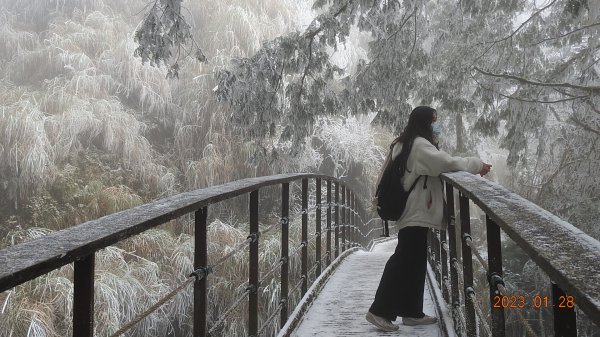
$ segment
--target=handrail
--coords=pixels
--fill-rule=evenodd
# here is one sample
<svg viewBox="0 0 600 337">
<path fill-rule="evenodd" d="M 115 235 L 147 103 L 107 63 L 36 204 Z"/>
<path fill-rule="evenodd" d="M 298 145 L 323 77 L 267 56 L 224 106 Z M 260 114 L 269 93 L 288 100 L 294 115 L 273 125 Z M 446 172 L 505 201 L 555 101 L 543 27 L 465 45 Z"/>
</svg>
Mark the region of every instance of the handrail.
<svg viewBox="0 0 600 337">
<path fill-rule="evenodd" d="M 473 337 L 476 333 L 475 308 L 469 300 L 473 290 L 473 273 L 472 254 L 476 257 L 483 266 L 490 268 L 487 272 L 490 290 L 489 299 L 500 293 L 503 288 L 500 230 L 504 231 L 548 276 L 552 281 L 552 296 L 555 301 L 561 296 L 573 296 L 575 305 L 582 310 L 593 323 L 600 327 L 600 243 L 572 225 L 531 202 L 499 185 L 477 176 L 464 172 L 445 173 L 440 176 L 446 185 L 448 229 L 440 231 L 440 236 L 434 235 L 430 237 L 431 250 L 430 262 L 441 267 L 433 268 L 437 282 L 441 285 L 447 284 L 450 275 L 450 291 L 442 286 L 444 298 L 455 310 L 460 308 L 459 294 L 465 296 L 463 300 L 466 317 L 467 335 Z M 486 212 L 487 241 L 488 247 L 487 264 L 475 249 L 470 234 L 469 200 Z M 576 328 L 574 307 L 559 309 L 557 304 L 554 308 L 555 334 L 560 335 L 572 335 Z M 504 309 L 491 307 L 493 336 L 504 336 Z M 455 225 L 454 187 L 459 191 L 459 223 Z M 446 233 L 455 233 L 456 227 L 460 228 L 462 242 L 457 242 L 454 236 Z M 462 264 L 458 261 L 457 250 L 462 250 Z M 462 271 L 458 270 L 458 265 L 462 265 Z"/>
<path fill-rule="evenodd" d="M 289 182 L 301 181 L 302 223 L 302 243 L 298 248 L 301 253 L 302 269 L 300 287 L 304 296 L 308 287 L 309 275 L 315 273 L 317 278 L 321 273 L 322 266 L 327 266 L 345 250 L 358 245 L 367 247 L 378 235 L 372 232 L 377 223 L 370 221 L 365 223 L 357 210 L 364 212 L 355 194 L 339 179 L 324 175 L 300 173 L 250 178 L 180 194 L 103 217 L 20 244 L 0 250 L 0 293 L 70 263 L 74 263 L 73 334 L 79 337 L 91 337 L 93 333 L 93 320 L 95 253 L 99 250 L 189 213 L 194 213 L 195 242 L 194 267 L 186 282 L 170 293 L 178 292 L 193 280 L 194 286 L 193 316 L 194 335 L 205 336 L 207 332 L 207 291 L 206 278 L 219 264 L 207 265 L 207 214 L 209 205 L 242 195 L 249 194 L 249 237 L 227 256 L 228 258 L 246 247 L 249 253 L 249 272 L 246 290 L 249 306 L 248 332 L 252 337 L 265 330 L 266 324 L 258 329 L 258 288 L 267 275 L 271 276 L 277 268 L 281 266 L 281 300 L 277 310 L 280 314 L 280 326 L 284 326 L 288 317 L 288 298 L 297 287 L 288 292 L 289 261 L 292 256 L 289 250 Z M 260 231 L 258 225 L 258 193 L 261 187 L 281 185 L 281 222 Z M 279 226 L 281 230 L 281 259 L 259 280 L 258 254 L 260 235 Z M 315 179 L 315 205 L 308 206 L 308 179 Z M 308 238 L 308 216 L 314 208 L 315 234 Z M 308 247 L 314 244 L 316 256 L 312 267 L 308 267 Z M 141 315 L 117 332 L 120 333 L 142 319 L 149 311 Z M 321 241 L 326 238 L 326 252 L 321 255 Z M 168 301 L 166 296 L 148 311 Z M 326 203 L 321 199 L 322 189 L 326 189 Z M 326 224 L 321 228 L 321 217 L 326 215 Z M 269 316 L 271 320 L 277 313 L 272 311 Z M 214 324 L 211 330 L 218 328 Z"/>
<path fill-rule="evenodd" d="M 317 174 L 281 174 L 272 176 L 245 179 L 180 194 L 109 215 L 38 238 L 0 251 L 0 292 L 4 291 L 57 268 L 84 258 L 92 252 L 105 248 L 118 242 L 183 215 L 197 210 L 205 206 L 248 193 L 258 188 L 270 186 L 305 178 L 324 178 L 337 182 L 342 182 L 335 178 Z"/>
</svg>

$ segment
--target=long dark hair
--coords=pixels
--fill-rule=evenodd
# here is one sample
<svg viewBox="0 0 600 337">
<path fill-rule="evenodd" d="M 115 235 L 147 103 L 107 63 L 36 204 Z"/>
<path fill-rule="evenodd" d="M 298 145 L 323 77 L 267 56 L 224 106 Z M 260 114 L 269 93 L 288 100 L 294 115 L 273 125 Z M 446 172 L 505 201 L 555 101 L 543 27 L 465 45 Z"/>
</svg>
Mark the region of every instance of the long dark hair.
<svg viewBox="0 0 600 337">
<path fill-rule="evenodd" d="M 391 144 L 395 144 L 399 142 L 403 144 L 402 149 L 399 155 L 399 168 L 402 173 L 406 170 L 407 161 L 415 138 L 419 136 L 425 138 L 433 144 L 433 135 L 431 125 L 436 110 L 428 106 L 418 106 L 412 110 L 411 114 L 410 114 L 408 123 L 399 137 L 397 137 Z"/>
</svg>

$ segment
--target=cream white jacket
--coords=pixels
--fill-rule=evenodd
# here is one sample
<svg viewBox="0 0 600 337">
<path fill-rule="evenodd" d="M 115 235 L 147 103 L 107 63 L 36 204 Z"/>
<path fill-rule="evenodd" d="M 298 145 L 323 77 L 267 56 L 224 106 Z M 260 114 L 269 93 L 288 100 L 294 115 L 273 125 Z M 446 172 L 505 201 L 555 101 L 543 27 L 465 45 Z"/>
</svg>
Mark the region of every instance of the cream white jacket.
<svg viewBox="0 0 600 337">
<path fill-rule="evenodd" d="M 454 157 L 438 149 L 423 137 L 416 137 L 407 162 L 407 170 L 402 179 L 404 189 L 408 191 L 417 178 L 422 175 L 408 198 L 406 207 L 403 214 L 396 223 L 398 229 L 411 226 L 430 227 L 436 229 L 444 229 L 443 216 L 443 208 L 444 200 L 443 185 L 439 175 L 444 172 L 465 171 L 475 174 L 481 171 L 483 164 L 481 159 L 474 157 Z M 392 161 L 401 153 L 402 143 L 396 143 L 392 152 Z"/>
</svg>

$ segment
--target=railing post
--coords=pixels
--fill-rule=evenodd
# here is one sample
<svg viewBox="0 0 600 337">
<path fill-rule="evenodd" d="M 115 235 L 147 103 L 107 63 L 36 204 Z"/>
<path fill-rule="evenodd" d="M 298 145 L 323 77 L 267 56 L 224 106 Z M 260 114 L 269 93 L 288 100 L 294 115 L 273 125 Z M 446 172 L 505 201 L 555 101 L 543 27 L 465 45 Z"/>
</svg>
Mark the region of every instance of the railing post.
<svg viewBox="0 0 600 337">
<path fill-rule="evenodd" d="M 74 261 L 74 273 L 73 316 L 73 336 L 80 337 L 93 337 L 94 321 L 94 280 L 95 258 L 95 253 L 93 253 L 78 261 Z"/>
<path fill-rule="evenodd" d="M 554 327 L 555 337 L 573 337 L 577 336 L 576 315 L 574 308 L 574 299 L 566 293 L 556 284 L 552 281 L 552 299 L 554 319 Z"/>
<path fill-rule="evenodd" d="M 501 237 L 500 232 L 500 228 L 486 213 L 486 227 L 487 235 L 488 257 L 489 274 L 488 275 L 490 300 L 490 306 L 492 326 L 492 337 L 505 337 L 505 319 L 504 308 L 500 307 L 494 307 L 494 296 L 501 296 L 497 288 L 498 282 L 503 275 L 502 266 Z"/>
<path fill-rule="evenodd" d="M 427 257 L 428 261 L 432 268 L 435 274 L 435 265 L 433 259 L 433 233 L 432 229 L 429 229 L 427 233 L 427 253 L 428 251 Z"/>
<path fill-rule="evenodd" d="M 447 239 L 447 232 L 445 229 L 440 231 L 440 235 L 441 259 L 441 269 L 442 273 L 440 286 L 442 291 L 443 298 L 446 303 L 449 303 L 449 294 L 447 286 L 449 280 L 448 275 L 448 251 L 444 248 L 444 244 L 448 248 Z"/>
<path fill-rule="evenodd" d="M 258 224 L 258 189 L 250 192 L 249 212 L 250 210 L 250 236 L 253 236 L 253 240 L 249 246 L 249 287 L 252 288 L 249 294 L 249 319 L 248 332 L 250 336 L 257 337 L 258 331 L 258 290 L 259 272 L 258 268 L 259 256 L 258 247 L 259 249 L 258 240 L 259 231 Z"/>
<path fill-rule="evenodd" d="M 316 254 L 316 263 L 318 263 L 316 270 L 316 274 L 317 276 L 321 274 L 321 215 L 321 179 L 316 177 L 316 248 L 315 246 Z"/>
<path fill-rule="evenodd" d="M 339 182 L 335 182 L 335 195 L 334 199 L 335 205 L 335 216 L 334 220 L 335 224 L 334 239 L 334 258 L 337 258 L 339 255 Z"/>
<path fill-rule="evenodd" d="M 358 237 L 358 232 L 356 226 L 356 198 L 355 194 L 351 191 L 351 218 L 352 238 L 352 245 L 353 247 L 357 245 Z"/>
<path fill-rule="evenodd" d="M 476 337 L 476 321 L 474 304 L 468 295 L 473 289 L 472 253 L 470 248 L 467 244 L 466 236 L 470 236 L 470 224 L 469 201 L 468 197 L 461 193 L 459 194 L 460 218 L 462 245 L 463 275 L 464 284 L 465 310 L 467 334 L 470 337 Z"/>
<path fill-rule="evenodd" d="M 433 232 L 434 250 L 434 258 L 436 265 L 436 279 L 439 285 L 442 286 L 441 282 L 442 280 L 441 260 L 440 255 L 441 257 L 441 235 L 440 230 L 436 230 L 431 231 Z"/>
<path fill-rule="evenodd" d="M 280 316 L 280 328 L 283 328 L 288 319 L 288 308 L 289 266 L 289 183 L 282 183 L 282 217 L 281 240 L 281 258 L 283 262 L 281 266 L 281 291 L 280 298 L 282 305 Z"/>
<path fill-rule="evenodd" d="M 341 217 L 341 222 L 342 226 L 341 233 L 341 239 L 342 241 L 341 246 L 341 250 L 343 253 L 346 249 L 346 215 L 347 211 L 346 196 L 346 189 L 345 185 L 342 185 L 341 190 L 341 202 L 342 206 Z"/>
<path fill-rule="evenodd" d="M 345 224 L 346 229 L 345 250 L 346 250 L 352 247 L 352 237 L 351 216 L 351 205 L 350 190 L 347 186 L 346 191 L 346 208 L 345 206 L 346 214 L 346 220 Z"/>
<path fill-rule="evenodd" d="M 346 249 L 352 248 L 353 247 L 354 237 L 354 231 L 352 225 L 352 219 L 353 215 L 352 208 L 352 193 L 350 189 L 351 188 L 346 188 L 346 200 L 347 208 L 346 206 L 347 213 L 346 228 L 347 226 L 346 243 Z"/>
<path fill-rule="evenodd" d="M 364 236 L 363 238 L 364 230 L 362 220 L 364 218 L 361 211 L 361 206 L 359 202 L 360 198 L 356 195 L 354 195 L 354 202 L 356 214 L 355 215 L 355 225 L 357 228 L 357 239 L 362 247 L 365 248 L 366 246 L 364 243 Z"/>
<path fill-rule="evenodd" d="M 194 309 L 193 313 L 194 317 L 193 324 L 193 337 L 205 337 L 207 324 L 206 325 L 207 303 L 207 275 L 203 275 L 205 276 L 194 283 L 194 289 L 193 293 L 194 299 Z M 207 267 L 207 207 L 203 207 L 203 208 L 195 212 L 195 223 L 194 238 L 195 242 L 194 257 L 194 270 Z"/>
<path fill-rule="evenodd" d="M 448 222 L 448 231 L 450 267 L 451 297 L 452 314 L 454 326 L 458 326 L 458 313 L 460 305 L 458 286 L 458 271 L 454 263 L 458 261 L 457 256 L 456 230 L 455 223 L 455 207 L 453 186 L 446 182 L 446 191 Z"/>
<path fill-rule="evenodd" d="M 352 199 L 351 197 L 352 203 L 352 213 L 351 220 L 352 218 L 353 238 L 354 246 L 358 246 L 359 237 L 359 233 L 357 225 L 357 213 L 356 196 L 354 192 L 352 192 Z"/>
<path fill-rule="evenodd" d="M 327 224 L 327 265 L 328 267 L 331 263 L 332 259 L 331 242 L 332 244 L 331 237 L 331 225 L 332 209 L 331 204 L 332 200 L 331 193 L 331 180 L 327 180 L 327 194 L 326 198 L 328 207 L 327 208 L 327 220 L 326 218 Z"/>
<path fill-rule="evenodd" d="M 308 223 L 308 179 L 304 178 L 302 181 L 302 202 L 302 223 L 301 238 L 302 242 L 301 257 L 301 272 L 302 278 L 301 293 L 303 297 L 307 290 L 308 272 L 307 260 L 308 254 L 308 229 L 307 231 Z"/>
<path fill-rule="evenodd" d="M 351 190 L 350 192 L 350 210 L 349 208 L 350 216 L 350 230 L 352 234 L 350 236 L 350 243 L 351 247 L 357 246 L 356 245 L 356 229 L 354 226 L 354 192 L 353 194 Z"/>
<path fill-rule="evenodd" d="M 388 237 L 389 237 L 389 224 L 387 220 L 382 220 L 383 228 L 383 235 L 381 236 Z"/>
</svg>

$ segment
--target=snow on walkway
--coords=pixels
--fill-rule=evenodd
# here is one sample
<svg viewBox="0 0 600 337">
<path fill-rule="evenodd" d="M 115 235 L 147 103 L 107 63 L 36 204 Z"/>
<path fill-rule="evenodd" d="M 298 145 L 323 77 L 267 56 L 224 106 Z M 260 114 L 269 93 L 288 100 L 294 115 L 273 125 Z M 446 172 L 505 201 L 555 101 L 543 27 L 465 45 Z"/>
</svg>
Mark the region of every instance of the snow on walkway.
<svg viewBox="0 0 600 337">
<path fill-rule="evenodd" d="M 437 324 L 422 326 L 403 326 L 399 317 L 394 323 L 400 323 L 400 330 L 393 332 L 381 332 L 365 320 L 365 316 L 372 302 L 387 259 L 392 255 L 398 240 L 392 240 L 375 246 L 371 252 L 359 251 L 350 255 L 338 266 L 305 314 L 297 329 L 293 332 L 292 336 L 303 337 L 315 336 L 326 337 L 360 336 L 365 337 L 374 336 L 406 336 L 435 337 L 442 336 Z M 426 281 L 424 300 L 424 312 L 429 315 L 435 316 L 434 304 L 430 295 L 429 286 Z"/>
</svg>

